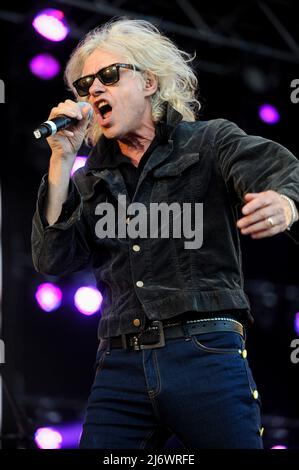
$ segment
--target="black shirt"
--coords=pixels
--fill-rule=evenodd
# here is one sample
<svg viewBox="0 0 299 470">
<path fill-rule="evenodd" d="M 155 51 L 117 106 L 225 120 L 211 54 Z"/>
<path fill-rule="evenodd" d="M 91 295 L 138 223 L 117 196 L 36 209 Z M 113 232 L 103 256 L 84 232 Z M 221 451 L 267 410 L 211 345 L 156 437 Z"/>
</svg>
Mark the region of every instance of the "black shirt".
<svg viewBox="0 0 299 470">
<path fill-rule="evenodd" d="M 100 163 L 99 168 L 114 168 L 118 167 L 123 177 L 129 197 L 132 201 L 141 172 L 149 158 L 159 143 L 167 142 L 169 131 L 169 129 L 165 122 L 161 122 L 156 125 L 156 131 L 155 136 L 150 145 L 142 157 L 137 167 L 132 163 L 129 157 L 123 155 L 117 142 L 118 141 L 114 141 L 109 150 L 105 155 L 103 159 Z"/>
</svg>

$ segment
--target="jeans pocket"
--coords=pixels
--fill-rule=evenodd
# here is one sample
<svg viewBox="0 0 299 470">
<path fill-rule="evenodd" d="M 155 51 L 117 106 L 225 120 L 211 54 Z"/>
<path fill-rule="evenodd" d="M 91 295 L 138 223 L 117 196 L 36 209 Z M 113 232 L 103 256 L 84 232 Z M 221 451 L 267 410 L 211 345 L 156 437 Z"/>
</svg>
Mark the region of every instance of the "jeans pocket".
<svg viewBox="0 0 299 470">
<path fill-rule="evenodd" d="M 196 334 L 191 336 L 192 342 L 195 347 L 203 352 L 207 353 L 230 354 L 240 354 L 244 348 L 245 343 L 243 338 L 240 334 L 236 332 L 225 331 L 223 332 L 204 333 Z"/>
</svg>

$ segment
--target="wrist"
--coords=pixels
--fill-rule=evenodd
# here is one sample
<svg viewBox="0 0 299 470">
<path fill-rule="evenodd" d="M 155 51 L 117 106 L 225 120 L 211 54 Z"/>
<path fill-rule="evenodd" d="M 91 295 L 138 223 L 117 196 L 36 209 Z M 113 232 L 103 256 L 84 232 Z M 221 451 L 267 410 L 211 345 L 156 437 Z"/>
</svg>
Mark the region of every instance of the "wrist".
<svg viewBox="0 0 299 470">
<path fill-rule="evenodd" d="M 72 153 L 68 154 L 61 152 L 56 152 L 56 151 L 51 153 L 50 162 L 53 162 L 58 164 L 60 161 L 60 163 L 72 165 L 73 164 L 76 157 L 76 154 Z"/>
<path fill-rule="evenodd" d="M 287 196 L 283 194 L 280 194 L 281 197 L 286 201 L 287 201 L 289 210 L 291 215 L 291 218 L 286 230 L 290 230 L 291 226 L 293 225 L 293 223 L 299 219 L 299 216 L 298 211 L 294 202 L 294 201 Z"/>
<path fill-rule="evenodd" d="M 76 155 L 63 155 L 55 153 L 52 153 L 49 163 L 49 172 L 61 173 L 70 175 L 75 159 Z"/>
</svg>

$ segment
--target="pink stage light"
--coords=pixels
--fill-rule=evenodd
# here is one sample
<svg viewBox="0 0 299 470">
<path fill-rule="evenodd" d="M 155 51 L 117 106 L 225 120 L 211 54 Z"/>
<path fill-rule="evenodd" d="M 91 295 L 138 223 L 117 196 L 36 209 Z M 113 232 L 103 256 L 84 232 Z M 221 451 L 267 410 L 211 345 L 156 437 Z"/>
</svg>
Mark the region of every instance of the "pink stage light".
<svg viewBox="0 0 299 470">
<path fill-rule="evenodd" d="M 85 163 L 86 163 L 87 157 L 83 156 L 77 156 L 74 163 L 71 171 L 71 175 L 73 175 L 75 171 L 82 167 L 84 167 Z"/>
<path fill-rule="evenodd" d="M 57 431 L 55 429 L 51 428 L 43 427 L 45 428 L 40 428 L 36 431 L 34 439 L 38 447 L 42 449 L 60 449 L 61 447 L 62 442 L 62 438 L 61 434 Z"/>
<path fill-rule="evenodd" d="M 263 104 L 259 109 L 259 116 L 261 120 L 267 124 L 271 125 L 275 124 L 280 121 L 280 116 L 278 110 L 273 106 L 269 104 Z"/>
<path fill-rule="evenodd" d="M 298 311 L 295 315 L 294 324 L 295 333 L 296 333 L 298 337 L 299 335 L 299 313 Z"/>
<path fill-rule="evenodd" d="M 69 32 L 69 27 L 64 17 L 64 13 L 60 10 L 54 9 L 45 9 L 35 16 L 32 24 L 34 28 L 39 34 L 48 39 L 52 41 L 61 41 L 65 39 Z"/>
<path fill-rule="evenodd" d="M 56 286 L 50 283 L 42 283 L 38 288 L 35 295 L 37 301 L 41 309 L 47 312 L 55 311 L 61 304 L 62 298 L 62 293 L 60 289 Z"/>
<path fill-rule="evenodd" d="M 60 65 L 56 58 L 51 55 L 46 53 L 42 53 L 37 55 L 32 58 L 29 64 L 30 69 L 33 74 L 40 78 L 44 80 L 48 80 L 54 78 L 60 71 Z"/>
<path fill-rule="evenodd" d="M 77 290 L 74 297 L 74 302 L 77 309 L 83 314 L 88 316 L 92 315 L 98 311 L 101 305 L 103 299 L 101 294 L 95 287 L 82 287 Z"/>
<path fill-rule="evenodd" d="M 270 448 L 272 449 L 287 449 L 287 447 L 283 445 L 276 445 L 272 447 Z"/>
</svg>

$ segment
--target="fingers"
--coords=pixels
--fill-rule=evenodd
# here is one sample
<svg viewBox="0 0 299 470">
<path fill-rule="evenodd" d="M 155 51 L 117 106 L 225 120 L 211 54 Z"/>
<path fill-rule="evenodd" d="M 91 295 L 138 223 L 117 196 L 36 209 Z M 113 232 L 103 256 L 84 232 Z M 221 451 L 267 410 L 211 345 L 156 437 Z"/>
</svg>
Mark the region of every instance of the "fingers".
<svg viewBox="0 0 299 470">
<path fill-rule="evenodd" d="M 275 230 L 263 230 L 259 232 L 255 233 L 254 232 L 251 236 L 252 239 L 259 239 L 273 236 L 281 232 L 276 228 Z"/>
<path fill-rule="evenodd" d="M 279 194 L 274 191 L 270 190 L 259 193 L 248 193 L 244 196 L 245 204 L 242 209 L 244 216 L 238 220 L 237 225 L 243 235 L 250 235 L 254 238 L 262 238 L 272 236 L 285 230 L 285 212 Z"/>
<path fill-rule="evenodd" d="M 62 130 L 64 131 L 60 131 L 62 135 L 66 136 L 67 137 L 73 137 L 74 135 L 74 133 L 73 132 L 66 129 Z"/>
<path fill-rule="evenodd" d="M 48 119 L 50 120 L 62 114 L 67 116 L 71 118 L 74 118 L 78 120 L 89 117 L 88 115 L 90 112 L 91 107 L 89 103 L 84 103 L 84 107 L 80 104 L 69 99 L 65 101 L 60 103 L 55 107 L 53 107 L 50 114 Z"/>
<path fill-rule="evenodd" d="M 244 219 L 240 219 L 237 224 L 240 229 L 241 227 L 241 234 L 246 235 L 251 234 L 249 235 L 255 234 L 259 232 L 267 232 L 271 236 L 281 231 L 280 228 L 284 222 L 284 218 L 280 215 L 278 216 L 270 216 L 266 218 L 262 219 L 256 223 L 249 223 L 248 225 L 244 225 Z M 268 221 L 270 217 L 273 225 Z"/>
<path fill-rule="evenodd" d="M 248 193 L 244 195 L 244 199 L 247 201 L 249 201 L 253 199 L 258 196 L 259 193 Z"/>
<path fill-rule="evenodd" d="M 251 213 L 262 207 L 266 206 L 272 203 L 273 201 L 273 195 L 274 191 L 265 191 L 267 192 L 255 193 L 247 193 L 244 197 L 245 201 L 250 201 L 242 207 L 242 212 L 245 216 L 246 215 Z"/>
<path fill-rule="evenodd" d="M 241 218 L 238 223 L 238 227 L 241 228 L 266 219 L 266 218 L 276 214 L 273 214 L 273 208 L 269 205 L 253 212 L 248 213 L 246 216 Z"/>
</svg>

